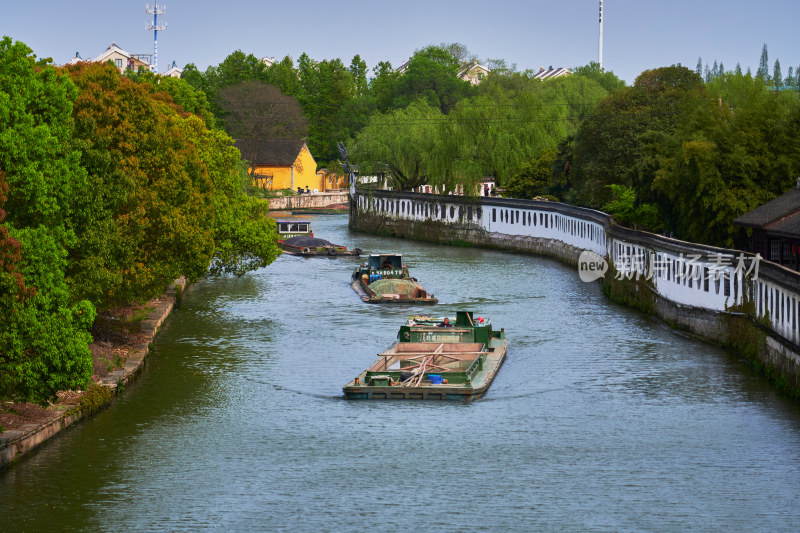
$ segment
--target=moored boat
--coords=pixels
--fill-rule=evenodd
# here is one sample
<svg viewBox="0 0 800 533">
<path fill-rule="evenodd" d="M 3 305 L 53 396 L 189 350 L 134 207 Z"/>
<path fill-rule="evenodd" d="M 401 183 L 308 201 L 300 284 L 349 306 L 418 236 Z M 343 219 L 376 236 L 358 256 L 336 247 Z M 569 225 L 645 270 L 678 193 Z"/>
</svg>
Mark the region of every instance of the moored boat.
<svg viewBox="0 0 800 533">
<path fill-rule="evenodd" d="M 412 317 L 399 330 L 396 342 L 379 355 L 372 365 L 343 387 L 346 399 L 410 399 L 433 400 L 472 400 L 484 395 L 494 379 L 506 356 L 507 344 L 504 329 L 496 330 L 488 320 L 473 317 L 473 313 L 468 311 L 458 311 L 453 325 L 446 324 L 444 319 L 421 316 Z"/>
<path fill-rule="evenodd" d="M 435 304 L 438 300 L 418 283 L 416 279 L 411 277 L 408 270 L 403 262 L 401 254 L 371 254 L 366 261 L 354 270 L 351 280 L 351 286 L 364 302 L 373 303 L 414 303 Z"/>
<path fill-rule="evenodd" d="M 320 256 L 334 257 L 339 256 L 357 256 L 363 254 L 359 248 L 348 250 L 345 246 L 333 244 L 323 239 L 315 238 L 311 228 L 310 221 L 304 220 L 300 221 L 290 220 L 286 221 L 278 220 L 277 225 L 279 238 L 278 245 L 287 254 L 309 257 Z"/>
</svg>

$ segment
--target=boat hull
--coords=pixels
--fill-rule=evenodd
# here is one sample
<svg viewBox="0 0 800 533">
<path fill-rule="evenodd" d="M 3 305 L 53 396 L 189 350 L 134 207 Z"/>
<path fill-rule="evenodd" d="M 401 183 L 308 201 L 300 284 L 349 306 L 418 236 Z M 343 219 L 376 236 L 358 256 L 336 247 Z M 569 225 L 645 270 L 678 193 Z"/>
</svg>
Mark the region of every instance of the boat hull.
<svg viewBox="0 0 800 533">
<path fill-rule="evenodd" d="M 492 349 L 482 363 L 483 368 L 474 375 L 469 386 L 462 384 L 429 384 L 424 382 L 417 386 L 394 385 L 390 386 L 375 386 L 366 384 L 368 378 L 366 370 L 342 388 L 346 399 L 359 400 L 425 400 L 448 401 L 468 401 L 480 398 L 486 393 L 492 383 L 505 360 L 507 349 L 507 343 L 504 338 L 493 341 Z M 373 366 L 380 364 L 382 358 L 373 362 Z"/>
<path fill-rule="evenodd" d="M 325 257 L 354 256 L 358 256 L 362 253 L 360 249 L 349 250 L 344 247 L 312 247 L 301 247 L 289 245 L 289 244 L 282 243 L 278 245 L 286 254 L 307 257 Z"/>
</svg>

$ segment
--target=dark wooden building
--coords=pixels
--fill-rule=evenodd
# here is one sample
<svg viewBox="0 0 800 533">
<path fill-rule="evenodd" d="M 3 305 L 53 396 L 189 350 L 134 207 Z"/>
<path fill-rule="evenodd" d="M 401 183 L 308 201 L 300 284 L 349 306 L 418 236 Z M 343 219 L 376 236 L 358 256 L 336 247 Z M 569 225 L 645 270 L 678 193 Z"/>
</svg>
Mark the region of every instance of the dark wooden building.
<svg viewBox="0 0 800 533">
<path fill-rule="evenodd" d="M 753 210 L 735 219 L 733 223 L 743 227 L 752 229 L 751 252 L 760 253 L 762 257 L 775 263 L 800 271 L 800 177 L 797 187 L 777 198 L 760 206 Z"/>
</svg>

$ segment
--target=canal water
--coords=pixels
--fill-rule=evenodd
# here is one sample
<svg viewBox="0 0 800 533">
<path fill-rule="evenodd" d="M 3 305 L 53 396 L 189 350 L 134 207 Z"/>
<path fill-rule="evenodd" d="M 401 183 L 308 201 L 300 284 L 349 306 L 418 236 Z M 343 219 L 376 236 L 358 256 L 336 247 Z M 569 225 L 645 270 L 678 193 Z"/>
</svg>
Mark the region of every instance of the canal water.
<svg viewBox="0 0 800 533">
<path fill-rule="evenodd" d="M 446 531 L 617 530 L 796 530 L 800 511 L 800 408 L 773 392 L 743 364 L 717 348 L 665 327 L 660 321 L 608 302 L 595 284 L 581 283 L 574 269 L 544 258 L 373 237 L 348 232 L 346 215 L 311 216 L 316 236 L 371 252 L 402 252 L 412 274 L 442 302 L 433 308 L 363 304 L 347 283 L 357 259 L 280 257 L 273 265 L 241 278 L 229 277 L 197 282 L 159 335 L 142 377 L 105 412 L 66 431 L 0 475 L 0 531 L 201 531 L 352 531 L 368 529 Z M 397 329 L 408 315 L 424 311 L 450 315 L 467 308 L 506 329 L 509 357 L 485 398 L 471 403 L 345 401 L 340 390 L 394 340 Z"/>
</svg>

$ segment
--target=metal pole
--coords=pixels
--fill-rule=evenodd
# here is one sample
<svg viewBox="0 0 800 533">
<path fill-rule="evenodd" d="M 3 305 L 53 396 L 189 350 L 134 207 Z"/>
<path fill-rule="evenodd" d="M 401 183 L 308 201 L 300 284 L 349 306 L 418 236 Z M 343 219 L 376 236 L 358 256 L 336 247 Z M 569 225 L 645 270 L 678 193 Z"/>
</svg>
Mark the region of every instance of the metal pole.
<svg viewBox="0 0 800 533">
<path fill-rule="evenodd" d="M 157 50 L 157 40 L 158 24 L 157 20 L 158 4 L 154 4 L 154 28 L 155 26 L 154 33 L 154 59 L 153 72 L 158 74 Z"/>
<path fill-rule="evenodd" d="M 602 70 L 603 43 L 603 0 L 599 0 L 599 50 L 598 61 L 600 69 Z"/>
</svg>

